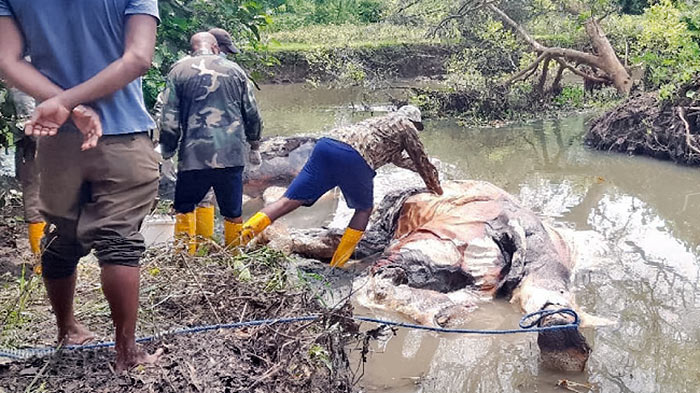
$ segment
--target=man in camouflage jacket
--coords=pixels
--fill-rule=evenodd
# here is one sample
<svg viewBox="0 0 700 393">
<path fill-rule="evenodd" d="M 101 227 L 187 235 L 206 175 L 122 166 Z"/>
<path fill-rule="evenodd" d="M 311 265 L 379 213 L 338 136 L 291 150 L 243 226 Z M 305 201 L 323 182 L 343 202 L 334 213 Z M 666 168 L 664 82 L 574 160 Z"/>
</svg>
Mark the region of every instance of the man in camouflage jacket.
<svg viewBox="0 0 700 393">
<path fill-rule="evenodd" d="M 378 168 L 390 163 L 419 173 L 430 190 L 439 195 L 443 194 L 436 168 L 430 163 L 417 132 L 423 128 L 420 110 L 416 106 L 407 105 L 395 112 L 387 115 L 366 120 L 357 124 L 339 128 L 330 132 L 329 136 L 318 141 L 309 159 L 299 175 L 294 180 L 283 197 L 252 217 L 244 226 L 242 236 L 244 242 L 249 240 L 278 218 L 302 206 L 309 206 L 329 190 L 337 186 L 341 189 L 348 205 L 355 212 L 331 261 L 332 267 L 341 267 L 350 257 L 361 238 L 368 223 L 373 206 L 373 179 Z"/>
<path fill-rule="evenodd" d="M 216 38 L 209 33 L 196 33 L 192 38 L 192 56 L 178 61 L 168 75 L 162 114 L 160 121 L 160 141 L 163 157 L 167 159 L 178 153 L 178 171 L 174 207 L 178 214 L 176 218 L 176 235 L 191 238 L 187 251 L 194 253 L 197 244 L 193 241 L 196 223 L 194 209 L 210 188 L 214 189 L 220 210 L 225 219 L 224 225 L 226 245 L 239 237 L 241 231 L 242 175 L 249 143 L 251 150 L 257 151 L 261 134 L 262 123 L 252 89 L 243 70 L 235 63 L 220 56 Z"/>
</svg>

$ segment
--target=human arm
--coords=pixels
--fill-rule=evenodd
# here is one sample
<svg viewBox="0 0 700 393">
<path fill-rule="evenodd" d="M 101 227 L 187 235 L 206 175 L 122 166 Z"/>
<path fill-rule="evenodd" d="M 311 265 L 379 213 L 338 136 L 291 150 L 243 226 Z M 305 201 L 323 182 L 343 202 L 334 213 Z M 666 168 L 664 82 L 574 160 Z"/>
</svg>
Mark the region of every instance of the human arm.
<svg viewBox="0 0 700 393">
<path fill-rule="evenodd" d="M 153 16 L 142 14 L 135 14 L 127 17 L 126 23 L 125 49 L 122 56 L 90 79 L 72 88 L 65 91 L 55 98 L 58 102 L 68 108 L 72 108 L 81 103 L 91 102 L 119 91 L 134 80 L 147 72 L 151 65 L 156 39 L 157 19 Z"/>
<path fill-rule="evenodd" d="M 418 136 L 418 132 L 412 124 L 405 123 L 404 128 L 403 146 L 405 150 L 415 166 L 416 170 L 424 181 L 429 190 L 438 195 L 442 195 L 443 191 L 439 179 L 439 173 L 433 164 L 429 161 L 423 145 Z"/>
<path fill-rule="evenodd" d="M 418 172 L 418 170 L 412 158 L 408 156 L 402 154 L 396 157 L 395 157 L 392 163 L 398 167 L 405 169 L 410 170 L 414 172 Z"/>
<path fill-rule="evenodd" d="M 24 40 L 16 22 L 11 16 L 0 16 L 0 72 L 10 85 L 33 97 L 39 101 L 43 101 L 60 94 L 63 90 L 38 71 L 34 66 L 23 58 L 24 46 Z"/>
<path fill-rule="evenodd" d="M 159 118 L 160 138 L 161 152 L 164 159 L 172 158 L 177 150 L 182 134 L 180 124 L 179 99 L 176 86 L 171 74 L 166 81 L 166 90 L 158 96 L 163 100 L 161 112 Z"/>
<path fill-rule="evenodd" d="M 155 44 L 157 21 L 153 16 L 142 14 L 135 14 L 127 17 L 126 22 L 125 49 L 122 57 L 115 61 L 91 78 L 80 84 L 62 92 L 39 105 L 32 120 L 27 125 L 27 133 L 33 132 L 36 136 L 36 126 L 40 131 L 40 135 L 54 135 L 60 126 L 66 121 L 71 110 L 81 103 L 92 102 L 120 90 L 147 71 L 150 66 Z"/>
<path fill-rule="evenodd" d="M 244 128 L 247 140 L 250 144 L 253 151 L 257 151 L 259 146 L 259 141 L 261 137 L 262 123 L 256 100 L 253 93 L 253 89 L 250 83 L 244 75 L 242 82 L 241 112 L 243 119 Z"/>
<path fill-rule="evenodd" d="M 38 71 L 34 66 L 23 58 L 24 40 L 16 22 L 11 16 L 0 16 L 0 74 L 13 86 L 38 100 L 46 100 L 61 94 L 63 90 Z M 96 146 L 97 140 L 102 134 L 101 124 L 99 116 L 94 110 L 83 105 L 79 105 L 74 108 L 62 110 L 60 116 L 65 118 L 64 122 L 70 116 L 75 124 L 84 135 L 83 150 Z M 30 135 L 54 135 L 58 127 L 54 128 L 34 127 L 30 121 L 25 128 L 25 134 Z"/>
</svg>

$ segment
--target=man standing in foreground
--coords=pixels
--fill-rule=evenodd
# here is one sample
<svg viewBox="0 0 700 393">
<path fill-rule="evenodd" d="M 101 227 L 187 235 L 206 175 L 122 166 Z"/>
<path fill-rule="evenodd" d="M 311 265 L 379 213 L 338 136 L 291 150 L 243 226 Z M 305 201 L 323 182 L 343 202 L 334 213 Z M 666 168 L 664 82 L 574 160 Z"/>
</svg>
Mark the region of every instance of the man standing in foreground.
<svg viewBox="0 0 700 393">
<path fill-rule="evenodd" d="M 178 152 L 178 170 L 174 206 L 177 213 L 175 232 L 177 238 L 189 238 L 188 252 L 193 255 L 196 245 L 194 241 L 196 219 L 194 211 L 210 188 L 214 189 L 221 213 L 224 217 L 225 244 L 228 245 L 239 239 L 242 223 L 242 174 L 245 164 L 246 140 L 255 152 L 258 148 L 262 124 L 252 89 L 243 70 L 235 63 L 220 56 L 216 39 L 212 34 L 204 32 L 193 35 L 191 42 L 193 55 L 176 63 L 168 76 L 161 125 L 160 141 L 163 157 L 168 159 Z"/>
<path fill-rule="evenodd" d="M 350 257 L 359 242 L 368 223 L 373 207 L 373 179 L 378 168 L 390 163 L 419 173 L 430 191 L 442 196 L 442 190 L 436 168 L 430 163 L 417 132 L 423 129 L 420 110 L 416 106 L 408 105 L 386 116 L 369 119 L 354 125 L 333 130 L 327 138 L 321 138 L 317 143 L 309 159 L 300 173 L 292 183 L 283 197 L 265 208 L 245 223 L 242 238 L 245 243 L 261 232 L 274 221 L 303 205 L 310 206 L 328 191 L 337 186 L 341 189 L 349 208 L 354 209 L 354 214 L 331 261 L 332 267 L 342 267 Z"/>
<path fill-rule="evenodd" d="M 0 0 L 0 71 L 11 84 L 42 102 L 26 126 L 27 135 L 40 136 L 38 157 L 40 168 L 43 213 L 49 224 L 42 257 L 43 275 L 47 293 L 57 320 L 59 342 L 65 345 L 85 343 L 93 338 L 92 334 L 75 319 L 73 304 L 78 260 L 93 249 L 101 267 L 102 288 L 109 304 L 115 329 L 116 369 L 122 371 L 139 364 L 154 363 L 159 354 L 149 355 L 135 344 L 135 333 L 139 296 L 139 262 L 145 247 L 139 228 L 157 193 L 158 172 L 157 155 L 153 150 L 147 131 L 156 126 L 145 109 L 139 77 L 149 69 L 154 49 L 158 17 L 157 0 Z M 25 45 L 32 59 L 31 65 L 22 58 Z"/>
</svg>

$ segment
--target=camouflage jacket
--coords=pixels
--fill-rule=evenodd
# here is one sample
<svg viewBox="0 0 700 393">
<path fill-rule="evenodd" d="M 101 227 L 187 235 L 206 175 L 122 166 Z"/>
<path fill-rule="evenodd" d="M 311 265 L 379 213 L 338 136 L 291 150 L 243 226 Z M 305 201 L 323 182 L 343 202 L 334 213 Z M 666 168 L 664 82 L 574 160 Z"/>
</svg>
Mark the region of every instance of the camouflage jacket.
<svg viewBox="0 0 700 393">
<path fill-rule="evenodd" d="M 8 90 L 10 98 L 14 107 L 17 121 L 17 127 L 13 127 L 14 131 L 13 137 L 15 142 L 17 142 L 25 138 L 24 129 L 24 123 L 32 117 L 36 104 L 33 98 L 25 93 L 15 88 L 9 88 Z"/>
<path fill-rule="evenodd" d="M 328 136 L 333 139 L 346 143 L 358 151 L 368 164 L 375 170 L 389 163 L 419 173 L 430 190 L 441 194 L 438 171 L 430 162 L 418 135 L 418 131 L 411 121 L 401 115 L 392 113 L 385 116 L 372 118 L 352 125 L 335 129 L 330 132 Z"/>
<path fill-rule="evenodd" d="M 235 63 L 216 55 L 198 52 L 191 57 L 185 58 L 177 62 L 168 75 L 160 120 L 160 143 L 164 158 L 170 158 L 178 151 L 178 170 L 181 171 L 240 166 L 244 166 L 247 147 L 246 141 L 253 142 L 260 140 L 262 123 L 252 89 L 243 70 Z"/>
</svg>

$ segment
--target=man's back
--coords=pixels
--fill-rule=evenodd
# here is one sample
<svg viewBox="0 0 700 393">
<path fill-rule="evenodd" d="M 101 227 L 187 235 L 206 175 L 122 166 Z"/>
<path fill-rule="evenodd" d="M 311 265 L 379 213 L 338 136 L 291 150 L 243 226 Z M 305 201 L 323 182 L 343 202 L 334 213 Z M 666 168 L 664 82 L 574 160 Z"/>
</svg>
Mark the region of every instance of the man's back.
<svg viewBox="0 0 700 393">
<path fill-rule="evenodd" d="M 196 54 L 180 61 L 173 67 L 168 77 L 168 88 L 162 120 L 164 129 L 161 141 L 167 147 L 176 145 L 169 138 L 167 130 L 179 129 L 182 133 L 179 152 L 180 170 L 192 170 L 244 166 L 245 140 L 258 140 L 261 126 L 256 103 L 244 72 L 237 64 L 214 54 Z"/>
<path fill-rule="evenodd" d="M 0 0 L 0 16 L 13 16 L 22 30 L 27 50 L 32 58 L 33 65 L 43 74 L 63 89 L 71 88 L 91 78 L 123 55 L 125 47 L 125 21 L 128 15 L 143 14 L 158 17 L 157 2 L 142 0 Z M 146 131 L 155 126 L 145 108 L 141 91 L 141 81 L 137 79 L 115 93 L 92 103 L 101 116 L 104 134 L 119 134 Z"/>
<path fill-rule="evenodd" d="M 375 170 L 382 166 L 395 161 L 407 147 L 407 141 L 412 140 L 418 141 L 417 131 L 408 119 L 402 116 L 394 114 L 389 114 L 384 116 L 371 118 L 352 125 L 335 129 L 330 132 L 329 136 L 334 139 L 345 143 L 351 146 L 359 152 L 371 167 Z"/>
</svg>

